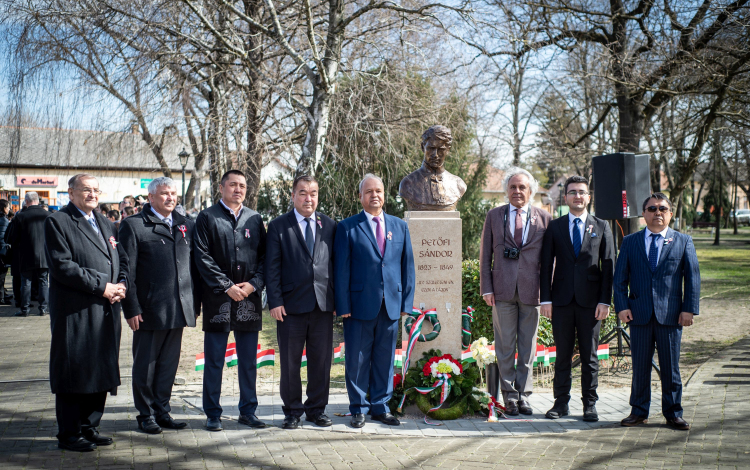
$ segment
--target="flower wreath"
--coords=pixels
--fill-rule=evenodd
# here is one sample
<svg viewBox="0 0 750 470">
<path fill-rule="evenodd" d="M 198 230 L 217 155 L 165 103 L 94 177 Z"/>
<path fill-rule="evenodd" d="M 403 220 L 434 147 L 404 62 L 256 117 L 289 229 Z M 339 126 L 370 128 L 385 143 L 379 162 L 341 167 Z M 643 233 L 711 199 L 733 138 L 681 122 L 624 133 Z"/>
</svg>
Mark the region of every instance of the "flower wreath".
<svg viewBox="0 0 750 470">
<path fill-rule="evenodd" d="M 420 316 L 424 315 L 424 318 L 430 322 L 433 328 L 432 332 L 425 335 L 421 333 L 421 322 L 419 325 L 418 342 L 425 342 L 432 341 L 438 337 L 441 331 L 441 326 L 437 316 L 436 308 L 423 311 L 414 306 L 412 312 L 405 317 L 404 322 L 406 331 L 411 332 L 414 322 L 418 320 Z"/>
</svg>

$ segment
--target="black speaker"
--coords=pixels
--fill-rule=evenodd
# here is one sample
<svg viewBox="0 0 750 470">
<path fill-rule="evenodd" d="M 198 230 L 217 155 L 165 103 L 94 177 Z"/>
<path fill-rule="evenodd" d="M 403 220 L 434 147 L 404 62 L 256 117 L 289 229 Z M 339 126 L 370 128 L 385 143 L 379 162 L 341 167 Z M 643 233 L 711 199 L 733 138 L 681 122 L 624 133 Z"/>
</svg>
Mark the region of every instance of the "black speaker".
<svg viewBox="0 0 750 470">
<path fill-rule="evenodd" d="M 641 217 L 643 201 L 651 195 L 649 155 L 636 155 L 632 153 L 616 153 L 593 157 L 594 199 L 595 215 L 600 218 L 609 220 Z"/>
</svg>

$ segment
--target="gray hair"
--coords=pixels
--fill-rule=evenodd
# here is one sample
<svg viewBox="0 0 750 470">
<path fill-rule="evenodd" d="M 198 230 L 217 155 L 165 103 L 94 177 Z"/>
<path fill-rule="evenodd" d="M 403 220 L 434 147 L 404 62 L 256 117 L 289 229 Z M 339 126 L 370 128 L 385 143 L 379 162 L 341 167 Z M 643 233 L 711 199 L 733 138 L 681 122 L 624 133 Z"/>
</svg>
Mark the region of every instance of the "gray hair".
<svg viewBox="0 0 750 470">
<path fill-rule="evenodd" d="M 503 181 L 503 187 L 505 194 L 505 202 L 509 202 L 509 194 L 508 189 L 509 181 L 515 176 L 522 175 L 528 177 L 531 193 L 529 204 L 533 203 L 535 194 L 538 191 L 539 185 L 538 181 L 534 178 L 532 174 L 525 170 L 517 167 L 512 167 L 506 171 Z"/>
<path fill-rule="evenodd" d="M 69 188 L 78 189 L 77 185 L 80 180 L 87 179 L 92 179 L 96 180 L 95 176 L 92 175 L 87 173 L 81 173 L 75 175 L 69 179 L 68 184 Z"/>
<path fill-rule="evenodd" d="M 378 176 L 371 173 L 367 173 L 360 182 L 359 185 L 359 192 L 361 195 L 363 187 L 363 186 L 365 182 L 369 179 L 374 179 L 378 180 L 384 188 L 384 185 L 383 180 Z"/>
<path fill-rule="evenodd" d="M 176 184 L 172 178 L 162 176 L 154 179 L 149 183 L 148 188 L 148 194 L 155 194 L 159 187 L 163 186 L 167 186 L 176 189 Z"/>
<path fill-rule="evenodd" d="M 33 191 L 26 192 L 24 200 L 26 204 L 27 205 L 35 205 L 39 203 L 39 198 L 38 193 Z"/>
</svg>

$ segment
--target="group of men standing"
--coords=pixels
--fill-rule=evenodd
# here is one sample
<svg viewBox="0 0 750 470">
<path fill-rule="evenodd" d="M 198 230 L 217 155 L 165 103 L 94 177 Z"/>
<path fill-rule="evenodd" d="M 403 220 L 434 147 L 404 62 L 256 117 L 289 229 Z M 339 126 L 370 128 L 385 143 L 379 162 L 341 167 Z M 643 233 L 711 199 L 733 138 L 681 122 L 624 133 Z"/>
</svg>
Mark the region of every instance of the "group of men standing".
<svg viewBox="0 0 750 470">
<path fill-rule="evenodd" d="M 297 429 L 302 415 L 320 427 L 333 424 L 325 413 L 329 390 L 334 315 L 342 316 L 347 348 L 346 373 L 353 427 L 365 426 L 365 415 L 389 425 L 400 424 L 386 407 L 393 390 L 392 374 L 399 315 L 405 315 L 413 302 L 415 275 L 407 224 L 383 212 L 385 197 L 383 180 L 368 173 L 358 185 L 363 212 L 338 223 L 317 211 L 319 183 L 311 176 L 300 176 L 293 182 L 293 210 L 269 223 L 267 234 L 261 215 L 243 205 L 248 184 L 242 171 L 230 170 L 221 178 L 219 202 L 200 213 L 194 223 L 176 212 L 176 184 L 167 177 L 155 178 L 148 187 L 149 201 L 136 215 L 123 219 L 117 235 L 108 220 L 95 210 L 101 190 L 94 175 L 78 174 L 69 180 L 70 203 L 45 221 L 45 255 L 49 266 L 51 327 L 50 382 L 56 401 L 59 448 L 75 451 L 90 451 L 114 441 L 98 432 L 108 393 L 115 394 L 120 383 L 118 360 L 121 331 L 120 312 L 133 332 L 133 393 L 139 428 L 150 435 L 185 428 L 187 423 L 175 421 L 170 414 L 170 396 L 179 362 L 183 328 L 196 326 L 196 318 L 203 313 L 204 355 L 203 405 L 208 431 L 222 431 L 220 399 L 223 367 L 229 332 L 234 332 L 240 386 L 239 423 L 255 428 L 266 427 L 257 417 L 256 365 L 258 334 L 262 327 L 260 293 L 266 286 L 271 316 L 278 321 L 277 335 L 281 362 L 281 391 L 286 429 Z M 300 369 L 303 351 L 307 354 L 308 372 L 307 400 L 303 403 Z"/>
<path fill-rule="evenodd" d="M 661 367 L 662 411 L 670 427 L 686 431 L 690 426 L 682 417 L 679 354 L 682 327 L 691 325 L 698 312 L 700 277 L 695 250 L 690 237 L 668 228 L 672 212 L 670 199 L 662 193 L 654 193 L 643 202 L 643 216 L 648 227 L 644 230 L 624 237 L 620 253 L 616 262 L 612 231 L 608 223 L 586 212 L 590 199 L 588 179 L 574 175 L 565 182 L 564 189 L 569 215 L 552 220 L 549 213 L 529 205 L 539 185 L 526 170 L 514 168 L 506 173 L 505 188 L 510 203 L 489 211 L 483 228 L 480 259 L 481 287 L 485 302 L 493 308 L 495 346 L 500 378 L 500 390 L 507 414 L 533 414 L 529 399 L 533 386 L 531 371 L 535 356 L 539 313 L 550 319 L 557 353 L 553 383 L 554 405 L 546 414 L 547 418 L 556 419 L 570 414 L 572 359 L 576 342 L 580 353 L 583 417 L 584 421 L 597 421 L 598 348 L 601 322 L 608 317 L 614 289 L 615 310 L 622 321 L 630 324 L 633 376 L 630 403 L 633 411 L 620 423 L 624 426 L 636 426 L 647 422 L 650 400 L 651 361 L 656 347 Z"/>
</svg>

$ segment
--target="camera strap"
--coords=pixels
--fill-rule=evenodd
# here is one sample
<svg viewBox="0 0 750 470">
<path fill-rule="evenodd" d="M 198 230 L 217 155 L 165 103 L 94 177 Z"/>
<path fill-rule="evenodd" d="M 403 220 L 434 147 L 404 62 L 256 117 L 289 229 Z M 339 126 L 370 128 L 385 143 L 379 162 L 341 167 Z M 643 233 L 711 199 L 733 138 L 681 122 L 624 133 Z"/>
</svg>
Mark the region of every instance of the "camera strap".
<svg viewBox="0 0 750 470">
<path fill-rule="evenodd" d="M 512 204 L 508 204 L 508 207 L 504 214 L 504 219 L 503 224 L 504 228 L 503 235 L 503 247 L 506 248 L 505 243 L 507 231 L 508 221 L 508 214 L 511 210 Z M 528 227 L 531 216 L 530 215 L 530 211 L 531 207 L 529 203 L 529 209 L 527 214 L 527 218 L 522 234 L 524 233 L 528 234 Z M 525 244 L 522 240 L 522 244 L 518 248 L 519 252 Z"/>
</svg>

